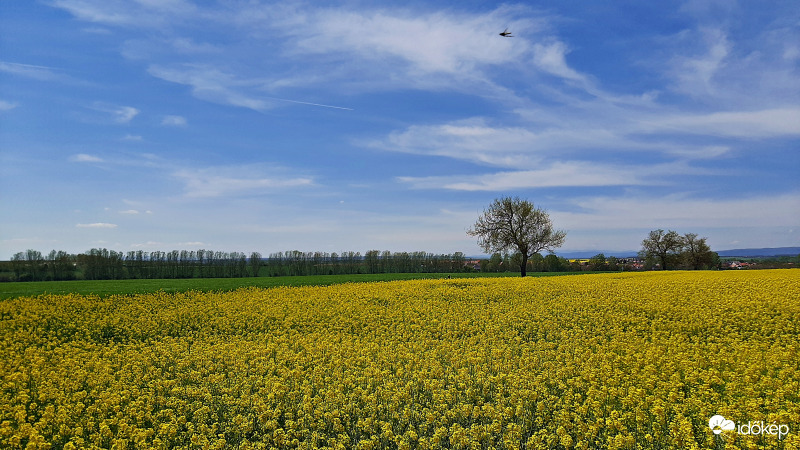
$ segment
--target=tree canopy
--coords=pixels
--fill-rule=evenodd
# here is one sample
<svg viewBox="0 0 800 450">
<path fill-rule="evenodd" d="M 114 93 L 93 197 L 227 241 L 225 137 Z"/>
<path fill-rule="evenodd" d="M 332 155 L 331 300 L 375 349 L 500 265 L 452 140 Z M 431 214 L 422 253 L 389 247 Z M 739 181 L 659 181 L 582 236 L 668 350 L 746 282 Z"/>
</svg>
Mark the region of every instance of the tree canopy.
<svg viewBox="0 0 800 450">
<path fill-rule="evenodd" d="M 478 236 L 478 244 L 487 253 L 493 252 L 516 251 L 520 254 L 519 262 L 521 275 L 526 277 L 526 267 L 528 259 L 531 255 L 545 250 L 552 251 L 563 244 L 567 232 L 560 230 L 554 230 L 549 216 L 545 210 L 535 207 L 533 203 L 516 197 L 504 197 L 495 200 L 479 217 L 473 227 L 467 231 L 468 236 Z"/>
<path fill-rule="evenodd" d="M 695 269 L 699 269 L 712 266 L 715 255 L 706 243 L 706 238 L 700 238 L 694 233 L 688 233 L 682 236 L 671 230 L 666 232 L 662 229 L 650 231 L 647 238 L 642 241 L 642 249 L 639 256 L 648 261 L 658 261 L 664 270 L 674 268 L 682 264 Z"/>
</svg>

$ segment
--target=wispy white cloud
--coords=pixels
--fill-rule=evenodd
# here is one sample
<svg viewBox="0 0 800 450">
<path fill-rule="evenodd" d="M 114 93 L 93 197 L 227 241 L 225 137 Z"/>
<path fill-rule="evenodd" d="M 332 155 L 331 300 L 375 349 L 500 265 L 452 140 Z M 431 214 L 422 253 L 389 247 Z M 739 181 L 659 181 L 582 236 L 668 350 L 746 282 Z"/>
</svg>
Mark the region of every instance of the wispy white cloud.
<svg viewBox="0 0 800 450">
<path fill-rule="evenodd" d="M 152 65 L 148 68 L 148 72 L 155 77 L 168 81 L 189 86 L 194 96 L 203 100 L 261 111 L 265 110 L 274 105 L 274 102 L 269 102 L 248 91 L 255 86 L 262 85 L 264 81 L 254 80 L 244 80 L 232 74 L 224 72 L 214 67 L 203 65 L 188 64 L 174 67 L 166 67 L 159 65 Z"/>
<path fill-rule="evenodd" d="M 707 114 L 686 113 L 678 114 L 667 108 L 639 108 L 625 109 L 599 101 L 588 104 L 584 102 L 544 114 L 523 110 L 517 111 L 522 119 L 511 126 L 501 123 L 495 124 L 484 118 L 474 118 L 433 125 L 412 125 L 404 129 L 392 131 L 382 138 L 357 141 L 362 145 L 383 150 L 433 156 L 442 156 L 481 164 L 518 169 L 533 169 L 548 161 L 570 159 L 595 159 L 600 151 L 607 157 L 613 155 L 658 154 L 676 161 L 691 159 L 710 159 L 729 154 L 732 144 L 715 143 L 709 146 L 692 140 L 697 137 L 762 139 L 794 137 L 800 135 L 800 109 L 792 107 L 750 111 L 726 111 Z"/>
<path fill-rule="evenodd" d="M 701 115 L 690 114 L 681 116 L 664 116 L 656 123 L 645 123 L 645 127 L 652 124 L 654 132 L 665 131 L 707 135 L 746 138 L 788 137 L 800 135 L 800 108 L 781 108 L 765 110 L 741 112 L 737 111 L 723 112 Z"/>
<path fill-rule="evenodd" d="M 135 108 L 127 106 L 123 106 L 111 112 L 116 116 L 115 121 L 119 123 L 127 123 L 131 121 L 135 116 L 139 114 L 139 110 Z"/>
<path fill-rule="evenodd" d="M 98 223 L 89 223 L 85 224 L 81 223 L 76 224 L 77 229 L 78 228 L 116 228 L 117 226 L 116 224 L 100 222 L 96 222 Z"/>
<path fill-rule="evenodd" d="M 643 152 L 664 154 L 685 159 L 705 159 L 724 155 L 730 148 L 720 145 L 694 145 L 681 140 L 680 135 L 697 134 L 715 135 L 710 130 L 702 131 L 702 127 L 693 125 L 691 118 L 664 116 L 657 113 L 639 114 L 634 111 L 621 112 L 616 108 L 609 108 L 603 118 L 592 121 L 586 114 L 600 114 L 605 110 L 595 106 L 582 110 L 566 109 L 562 112 L 544 117 L 520 111 L 520 115 L 526 119 L 513 126 L 492 124 L 485 118 L 475 118 L 434 125 L 413 125 L 403 130 L 396 130 L 379 139 L 357 141 L 362 145 L 383 150 L 445 157 L 500 167 L 533 169 L 541 166 L 543 162 L 571 158 L 596 158 L 599 151 L 608 156 L 613 154 L 626 155 Z M 676 123 L 686 119 L 687 129 L 680 129 Z M 649 138 L 648 134 L 659 134 L 657 139 Z M 670 121 L 676 122 L 668 128 L 665 123 Z"/>
<path fill-rule="evenodd" d="M 200 241 L 172 242 L 166 242 L 150 240 L 145 242 L 138 242 L 128 245 L 132 248 L 137 249 L 145 249 L 163 251 L 167 249 L 179 249 L 183 250 L 186 249 L 197 248 L 208 245 L 207 243 Z"/>
<path fill-rule="evenodd" d="M 91 34 L 104 35 L 108 35 L 112 33 L 108 28 L 100 27 L 87 27 L 82 29 L 83 32 Z"/>
<path fill-rule="evenodd" d="M 675 194 L 664 197 L 653 197 L 645 195 L 614 197 L 586 197 L 573 200 L 572 204 L 581 210 L 577 212 L 553 211 L 551 215 L 555 221 L 570 229 L 585 229 L 646 228 L 657 229 L 699 227 L 742 228 L 749 227 L 800 226 L 800 218 L 797 213 L 800 209 L 800 192 L 788 192 L 779 195 L 737 196 L 725 199 L 696 197 L 683 194 Z"/>
<path fill-rule="evenodd" d="M 122 124 L 127 124 L 141 112 L 138 109 L 130 106 L 124 106 L 114 105 L 103 102 L 94 102 L 90 108 L 90 109 L 107 114 L 114 122 Z"/>
<path fill-rule="evenodd" d="M 797 103 L 800 99 L 800 77 L 797 62 L 793 57 L 800 34 L 795 26 L 789 25 L 794 19 L 789 16 L 776 20 L 764 28 L 749 31 L 744 34 L 727 23 L 725 14 L 721 14 L 718 21 L 714 15 L 698 19 L 698 24 L 658 43 L 664 46 L 653 54 L 660 59 L 653 62 L 653 67 L 672 81 L 667 87 L 676 93 L 708 106 L 746 110 L 761 110 L 778 108 Z"/>
<path fill-rule="evenodd" d="M 547 28 L 548 17 L 523 6 L 502 6 L 487 12 L 434 11 L 423 8 L 382 7 L 378 8 L 352 7 L 319 8 L 308 5 L 240 4 L 233 8 L 177 2 L 169 7 L 149 3 L 88 0 L 56 0 L 53 5 L 67 10 L 80 19 L 109 25 L 145 28 L 189 23 L 224 27 L 245 38 L 228 42 L 223 46 L 199 41 L 186 35 L 164 38 L 134 39 L 126 42 L 123 53 L 132 58 L 151 61 L 149 72 L 156 77 L 190 86 L 194 95 L 208 101 L 261 110 L 275 105 L 255 93 L 259 90 L 277 97 L 328 105 L 326 101 L 281 94 L 285 88 L 326 86 L 333 82 L 352 90 L 393 89 L 399 86 L 436 86 L 440 89 L 464 89 L 474 93 L 477 86 L 495 96 L 503 89 L 488 77 L 484 69 L 533 66 L 531 41 L 539 38 Z M 497 37 L 499 23 L 525 31 L 512 40 Z M 236 56 L 253 50 L 260 47 L 264 54 L 259 61 L 243 61 Z M 292 61 L 288 64 L 275 65 L 272 60 Z M 252 76 L 256 72 L 268 75 L 262 79 Z M 460 79 L 460 84 L 451 83 L 453 78 Z"/>
<path fill-rule="evenodd" d="M 179 127 L 186 126 L 188 122 L 186 118 L 182 116 L 172 115 L 168 115 L 163 117 L 161 124 L 165 126 L 174 126 Z"/>
<path fill-rule="evenodd" d="M 151 241 L 136 243 L 131 244 L 130 247 L 135 248 L 149 248 L 163 250 L 164 246 L 163 242 L 149 240 Z"/>
<path fill-rule="evenodd" d="M 138 215 L 139 213 L 139 211 L 134 209 L 131 209 L 127 210 L 119 211 L 120 214 L 129 215 Z"/>
<path fill-rule="evenodd" d="M 483 65 L 497 65 L 517 61 L 529 49 L 526 38 L 518 37 L 516 41 L 496 38 L 498 23 L 514 22 L 511 18 L 520 12 L 520 8 L 501 7 L 487 14 L 463 14 L 451 12 L 413 13 L 399 9 L 361 10 L 326 9 L 318 10 L 308 16 L 306 26 L 296 31 L 300 37 L 296 43 L 296 51 L 313 54 L 348 54 L 374 63 L 389 56 L 396 58 L 395 67 L 397 62 L 409 64 L 408 70 L 415 73 L 442 72 L 463 74 Z M 528 22 L 525 27 L 529 35 L 537 33 L 537 24 Z M 518 20 L 513 24 L 522 27 L 522 21 Z"/>
<path fill-rule="evenodd" d="M 15 102 L 10 102 L 2 100 L 0 100 L 0 111 L 8 111 L 13 109 L 17 107 L 19 105 Z"/>
<path fill-rule="evenodd" d="M 535 188 L 552 187 L 624 186 L 664 184 L 663 178 L 672 175 L 697 171 L 684 165 L 671 164 L 640 166 L 612 165 L 601 163 L 578 161 L 555 162 L 545 168 L 530 170 L 507 171 L 488 174 L 474 175 L 415 177 L 398 177 L 398 181 L 408 184 L 415 188 L 459 190 L 464 191 L 506 191 Z"/>
<path fill-rule="evenodd" d="M 42 81 L 48 81 L 55 80 L 61 77 L 55 68 L 45 66 L 25 64 L 19 63 L 0 61 L 0 71 L 23 77 L 30 78 Z"/>
<path fill-rule="evenodd" d="M 683 39 L 698 39 L 701 44 L 700 54 L 685 56 L 681 55 L 674 58 L 673 65 L 673 75 L 677 81 L 676 88 L 691 95 L 702 96 L 714 93 L 715 85 L 712 81 L 722 68 L 730 52 L 731 45 L 724 31 L 720 29 L 712 28 L 710 29 L 702 29 L 697 33 L 684 33 Z"/>
<path fill-rule="evenodd" d="M 150 66 L 148 72 L 152 75 L 170 82 L 186 85 L 192 87 L 192 94 L 197 98 L 215 103 L 246 108 L 258 111 L 264 111 L 278 106 L 290 103 L 345 110 L 352 110 L 352 108 L 299 100 L 295 99 L 280 98 L 264 94 L 274 83 L 268 79 L 250 78 L 241 78 L 235 75 L 207 65 L 190 65 L 172 67 Z"/>
<path fill-rule="evenodd" d="M 191 15 L 197 11 L 196 6 L 185 0 L 167 0 L 163 1 L 141 0 L 134 1 L 116 0 L 51 0 L 52 5 L 66 10 L 81 20 L 109 25 L 124 26 L 142 28 L 155 28 Z"/>
<path fill-rule="evenodd" d="M 542 136 L 522 127 L 495 127 L 490 125 L 481 117 L 438 125 L 413 125 L 404 130 L 390 133 L 385 139 L 362 142 L 364 145 L 387 150 L 448 157 L 492 165 L 507 166 L 529 165 L 537 159 L 536 152 L 537 147 L 535 143 Z"/>
<path fill-rule="evenodd" d="M 256 195 L 268 193 L 288 188 L 304 187 L 313 185 L 313 177 L 285 175 L 286 170 L 276 169 L 266 169 L 257 165 L 231 166 L 204 168 L 182 169 L 175 171 L 172 176 L 185 184 L 185 197 L 220 197 L 242 195 Z"/>
<path fill-rule="evenodd" d="M 169 41 L 169 43 L 174 49 L 180 53 L 189 54 L 200 54 L 215 53 L 223 51 L 225 50 L 217 45 L 204 42 L 197 42 L 193 39 L 185 37 L 177 37 Z"/>
<path fill-rule="evenodd" d="M 534 44 L 534 61 L 539 68 L 546 72 L 569 80 L 578 81 L 582 81 L 586 78 L 573 69 L 568 66 L 565 56 L 568 50 L 566 46 L 563 42 L 554 42 L 549 44 Z"/>
<path fill-rule="evenodd" d="M 73 162 L 102 162 L 105 161 L 101 158 L 90 154 L 81 153 L 70 156 L 69 160 Z"/>
</svg>

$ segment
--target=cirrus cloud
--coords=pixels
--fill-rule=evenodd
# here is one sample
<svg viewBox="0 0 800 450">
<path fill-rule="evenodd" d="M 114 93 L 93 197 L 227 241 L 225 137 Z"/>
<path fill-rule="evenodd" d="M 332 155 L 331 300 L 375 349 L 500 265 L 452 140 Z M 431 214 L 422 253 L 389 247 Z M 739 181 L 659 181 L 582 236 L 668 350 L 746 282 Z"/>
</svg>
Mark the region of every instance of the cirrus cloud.
<svg viewBox="0 0 800 450">
<path fill-rule="evenodd" d="M 68 159 L 73 162 L 101 162 L 105 161 L 101 158 L 93 155 L 82 153 L 73 155 Z"/>
<path fill-rule="evenodd" d="M 283 189 L 309 186 L 313 185 L 313 178 L 305 176 L 285 175 L 286 169 L 267 169 L 255 164 L 247 166 L 232 166 L 186 169 L 181 169 L 174 172 L 173 177 L 184 183 L 186 197 L 198 198 L 261 194 Z"/>
<path fill-rule="evenodd" d="M 77 229 L 78 228 L 99 228 L 103 229 L 116 228 L 117 224 L 108 223 L 102 222 L 98 222 L 94 223 L 89 223 L 85 224 L 81 223 L 76 224 Z"/>
<path fill-rule="evenodd" d="M 166 115 L 162 120 L 161 125 L 168 126 L 181 127 L 186 126 L 188 122 L 186 118 L 182 116 L 174 115 Z"/>
</svg>

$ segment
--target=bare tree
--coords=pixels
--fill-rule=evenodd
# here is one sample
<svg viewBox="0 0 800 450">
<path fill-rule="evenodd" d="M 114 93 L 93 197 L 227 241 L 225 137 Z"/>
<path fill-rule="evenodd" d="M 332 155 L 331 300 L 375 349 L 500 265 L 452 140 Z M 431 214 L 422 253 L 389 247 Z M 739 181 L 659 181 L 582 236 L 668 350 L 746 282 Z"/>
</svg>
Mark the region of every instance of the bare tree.
<svg viewBox="0 0 800 450">
<path fill-rule="evenodd" d="M 531 202 L 514 197 L 506 197 L 495 200 L 478 219 L 473 227 L 466 233 L 472 236 L 478 236 L 478 243 L 485 252 L 506 252 L 515 249 L 520 255 L 519 261 L 520 272 L 522 277 L 526 276 L 526 269 L 528 258 L 533 254 L 545 250 L 552 251 L 563 244 L 566 237 L 566 232 L 562 230 L 554 230 L 548 214 L 543 209 L 537 208 Z"/>
</svg>

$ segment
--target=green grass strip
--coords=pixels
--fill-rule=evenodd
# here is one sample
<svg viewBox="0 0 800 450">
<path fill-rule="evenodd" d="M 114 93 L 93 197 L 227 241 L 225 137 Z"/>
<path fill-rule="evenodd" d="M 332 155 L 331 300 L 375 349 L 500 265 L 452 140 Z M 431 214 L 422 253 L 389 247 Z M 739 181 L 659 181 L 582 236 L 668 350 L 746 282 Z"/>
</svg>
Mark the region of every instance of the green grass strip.
<svg viewBox="0 0 800 450">
<path fill-rule="evenodd" d="M 153 279 L 97 280 L 19 282 L 0 283 L 0 300 L 24 296 L 35 296 L 43 294 L 93 294 L 101 296 L 147 293 L 160 291 L 171 292 L 182 292 L 191 290 L 208 291 L 229 291 L 244 287 L 256 286 L 260 287 L 328 285 L 351 282 L 365 282 L 441 278 L 508 277 L 515 277 L 519 274 L 507 272 L 503 273 L 402 273 L 295 276 L 235 278 Z M 528 273 L 528 276 L 552 276 L 574 274 L 581 272 L 544 272 L 540 273 Z"/>
</svg>

